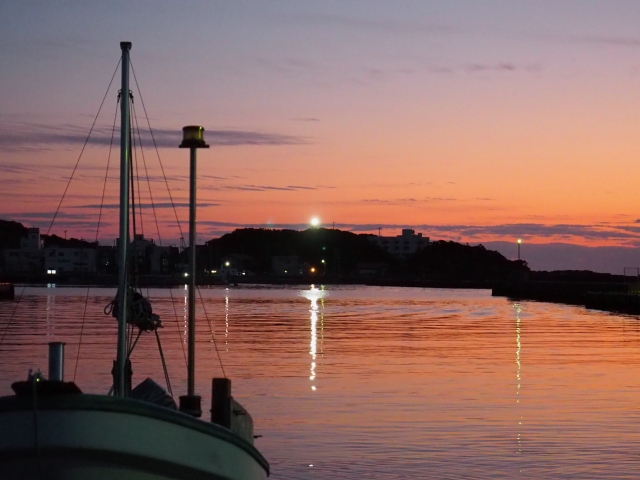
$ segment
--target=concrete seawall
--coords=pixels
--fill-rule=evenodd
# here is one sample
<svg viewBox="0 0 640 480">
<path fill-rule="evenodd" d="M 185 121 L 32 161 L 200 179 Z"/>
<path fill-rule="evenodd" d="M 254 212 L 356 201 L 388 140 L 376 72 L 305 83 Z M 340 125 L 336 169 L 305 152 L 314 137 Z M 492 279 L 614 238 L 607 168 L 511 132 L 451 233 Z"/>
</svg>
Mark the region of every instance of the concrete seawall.
<svg viewBox="0 0 640 480">
<path fill-rule="evenodd" d="M 637 284 L 616 283 L 578 282 L 530 281 L 511 284 L 502 284 L 495 286 L 492 290 L 492 296 L 503 296 L 517 300 L 532 300 L 585 306 L 586 308 L 637 315 L 640 315 L 640 295 L 637 288 Z"/>
</svg>

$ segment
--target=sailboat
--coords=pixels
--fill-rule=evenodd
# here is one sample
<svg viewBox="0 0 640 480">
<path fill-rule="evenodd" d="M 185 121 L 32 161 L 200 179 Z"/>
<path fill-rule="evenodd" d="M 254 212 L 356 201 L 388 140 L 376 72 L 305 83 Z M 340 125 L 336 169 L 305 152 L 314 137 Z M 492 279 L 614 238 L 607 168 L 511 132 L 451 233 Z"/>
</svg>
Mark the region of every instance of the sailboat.
<svg viewBox="0 0 640 480">
<path fill-rule="evenodd" d="M 129 204 L 129 102 L 121 101 L 121 131 L 119 261 L 118 293 L 114 305 L 118 326 L 117 354 L 114 364 L 114 396 L 84 394 L 74 383 L 63 381 L 63 344 L 49 344 L 49 377 L 31 373 L 27 381 L 16 382 L 11 386 L 16 395 L 0 397 L 0 478 L 7 480 L 27 479 L 164 480 L 177 479 L 254 480 L 267 479 L 270 465 L 253 444 L 253 423 L 247 411 L 231 397 L 231 381 L 225 378 L 212 379 L 211 423 L 201 419 L 200 397 L 194 394 L 195 310 L 193 306 L 193 290 L 195 286 L 195 269 L 190 276 L 188 393 L 180 398 L 179 410 L 165 391 L 149 379 L 131 391 L 126 342 L 126 328 L 134 293 L 128 284 Z M 182 148 L 191 148 L 190 266 L 195 267 L 195 149 L 205 147 L 201 127 L 185 127 Z M 130 42 L 121 42 L 122 91 L 124 98 L 129 90 Z"/>
</svg>

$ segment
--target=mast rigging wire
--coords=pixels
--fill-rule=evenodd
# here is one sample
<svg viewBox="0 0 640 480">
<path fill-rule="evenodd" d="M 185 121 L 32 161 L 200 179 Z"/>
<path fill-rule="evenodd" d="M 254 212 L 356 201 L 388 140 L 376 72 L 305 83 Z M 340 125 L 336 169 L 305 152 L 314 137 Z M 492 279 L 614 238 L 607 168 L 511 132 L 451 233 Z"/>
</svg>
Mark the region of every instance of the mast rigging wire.
<svg viewBox="0 0 640 480">
<path fill-rule="evenodd" d="M 118 108 L 120 100 L 120 95 L 118 95 L 114 117 L 108 155 L 107 163 L 103 185 L 102 195 L 101 199 L 95 238 L 96 244 L 98 241 L 99 231 L 100 229 L 102 212 L 103 208 L 109 169 L 110 165 L 110 160 L 115 132 Z M 84 307 L 77 352 L 74 370 L 73 381 L 75 382 L 78 367 L 81 348 L 86 317 L 86 313 L 88 302 L 90 288 L 88 286 Z"/>
<path fill-rule="evenodd" d="M 135 216 L 136 209 L 135 186 L 135 179 L 133 167 L 134 162 L 132 160 L 129 164 L 130 179 L 129 184 L 130 193 L 131 209 L 132 215 L 130 215 L 132 223 L 132 228 L 133 238 L 135 239 L 137 232 L 136 214 Z M 129 141 L 129 158 L 133 160 L 133 142 Z M 136 262 L 133 269 L 132 274 L 134 277 L 137 273 L 137 262 Z M 128 134 L 131 139 L 131 121 L 128 127 Z M 128 243 L 131 239 L 127 239 Z"/>
<path fill-rule="evenodd" d="M 140 146 L 140 151 L 143 163 L 148 190 L 151 206 L 156 227 L 156 231 L 158 236 L 158 242 L 161 247 L 163 244 L 159 226 L 158 217 L 156 210 L 155 202 L 153 196 L 151 187 L 150 178 L 149 172 L 147 167 L 146 158 L 144 152 L 140 129 L 134 105 L 132 104 L 133 117 L 135 125 L 135 130 L 138 136 L 138 142 Z M 139 188 L 139 196 L 140 194 L 140 186 Z"/>
<path fill-rule="evenodd" d="M 134 178 L 137 185 L 138 199 L 138 215 L 140 223 L 140 227 L 143 238 L 144 238 L 144 227 L 142 209 L 142 197 L 140 185 L 140 179 L 139 168 L 136 144 L 135 120 L 132 120 L 134 109 L 133 110 L 134 102 L 133 94 L 130 95 L 130 110 L 132 114 L 130 117 L 130 134 L 132 149 L 132 176 L 131 174 L 132 182 L 132 195 L 134 190 Z M 134 207 L 133 211 L 134 219 L 136 214 Z M 134 164 L 135 166 L 135 177 L 133 173 Z M 138 147 L 142 150 L 142 144 Z"/>
<path fill-rule="evenodd" d="M 150 124 L 149 118 L 143 98 L 142 93 L 137 80 L 134 67 L 131 61 L 130 64 L 134 79 L 138 91 L 145 115 L 151 136 L 162 173 L 170 200 L 174 213 L 179 231 L 181 237 L 184 237 L 181 227 L 174 201 L 172 197 L 168 182 L 160 156 L 156 141 L 153 132 L 152 128 Z"/>
<path fill-rule="evenodd" d="M 6 334 L 13 320 L 18 307 L 23 297 L 24 292 L 26 288 L 26 283 L 23 287 L 21 292 L 17 299 L 16 304 L 14 308 L 7 324 L 0 339 L 0 346 L 1 346 L 4 340 Z"/>
<path fill-rule="evenodd" d="M 96 230 L 96 235 L 95 240 L 97 243 L 100 227 L 105 195 L 106 191 L 106 187 L 108 179 L 108 175 L 110 164 L 110 159 L 114 140 L 118 109 L 120 99 L 119 95 L 116 104 L 116 108 L 115 110 L 111 137 L 107 162 L 107 166 L 105 170 L 105 174 L 99 212 L 98 219 L 98 224 Z"/>
<path fill-rule="evenodd" d="M 158 332 L 156 328 L 155 334 L 157 341 L 159 352 L 164 373 L 168 391 L 171 396 L 173 396 L 172 388 L 171 387 L 169 375 L 164 356 Z"/>
<path fill-rule="evenodd" d="M 79 360 L 80 353 L 82 342 L 84 328 L 85 324 L 88 301 L 90 291 L 90 287 L 87 287 L 87 292 L 85 298 L 83 313 L 81 326 L 77 352 L 75 365 L 74 369 L 73 382 L 75 382 Z"/>
<path fill-rule="evenodd" d="M 221 356 L 220 355 L 215 337 L 211 323 L 203 299 L 199 286 L 196 286 L 198 293 L 207 322 L 209 326 L 214 346 L 219 362 L 223 375 L 226 379 L 226 374 L 224 368 Z"/>
<path fill-rule="evenodd" d="M 78 158 L 66 186 L 61 199 L 55 212 L 46 234 L 48 236 L 58 214 L 63 201 L 65 197 L 71 182 L 74 176 L 79 163 L 90 137 L 108 93 L 119 67 L 122 60 L 121 56 L 112 76 L 108 86 L 97 113 L 93 121 L 92 125 L 78 157 Z"/>
<path fill-rule="evenodd" d="M 179 317 L 177 313 L 176 306 L 172 291 L 174 290 L 170 286 L 169 291 L 171 299 L 171 303 L 173 307 L 177 330 L 183 354 L 185 365 L 187 368 L 188 363 L 183 341 L 182 333 L 180 330 Z"/>
</svg>

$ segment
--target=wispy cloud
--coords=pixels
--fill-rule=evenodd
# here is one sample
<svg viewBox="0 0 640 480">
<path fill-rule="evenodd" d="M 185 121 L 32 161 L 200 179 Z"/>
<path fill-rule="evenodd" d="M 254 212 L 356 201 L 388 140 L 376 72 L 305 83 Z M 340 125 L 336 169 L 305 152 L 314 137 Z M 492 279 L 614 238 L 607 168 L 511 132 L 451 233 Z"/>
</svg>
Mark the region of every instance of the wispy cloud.
<svg viewBox="0 0 640 480">
<path fill-rule="evenodd" d="M 622 36 L 616 36 L 612 35 L 608 36 L 590 35 L 544 35 L 543 38 L 551 40 L 576 43 L 600 45 L 604 45 L 636 48 L 640 46 L 640 38 L 636 37 Z"/>
<path fill-rule="evenodd" d="M 467 241 L 502 238 L 513 238 L 534 239 L 539 243 L 547 238 L 551 242 L 563 238 L 570 244 L 572 240 L 611 241 L 618 241 L 628 245 L 640 242 L 640 229 L 629 231 L 629 227 L 624 225 L 601 226 L 564 224 L 555 224 L 551 225 L 530 223 L 524 224 L 506 224 L 481 226 L 475 225 L 448 225 L 380 223 L 341 223 L 335 223 L 335 227 L 355 232 L 377 232 L 379 228 L 388 232 L 395 231 L 399 233 L 402 228 L 411 228 L 435 239 L 442 238 L 461 238 Z M 240 223 L 218 222 L 203 222 L 211 226 L 230 229 L 241 228 L 277 228 L 300 229 L 309 228 L 307 223 Z"/>
<path fill-rule="evenodd" d="M 389 205 L 414 204 L 415 203 L 444 202 L 456 202 L 461 200 L 456 198 L 450 197 L 425 197 L 421 198 L 405 197 L 407 198 L 385 199 L 363 199 L 352 203 L 357 203 L 361 202 L 370 204 Z"/>
<path fill-rule="evenodd" d="M 445 33 L 450 34 L 461 33 L 462 31 L 450 25 L 440 24 L 430 24 L 425 22 L 411 21 L 395 21 L 391 19 L 371 19 L 332 14 L 314 14 L 301 17 L 301 21 L 307 24 L 324 26 L 328 24 L 344 27 L 350 30 L 358 29 L 366 31 L 391 33 L 395 35 L 418 34 L 441 34 Z"/>
<path fill-rule="evenodd" d="M 32 150 L 47 150 L 56 147 L 83 145 L 87 139 L 89 128 L 71 124 L 51 125 L 29 122 L 15 123 L 1 122 L 0 127 L 0 149 L 7 151 Z M 215 146 L 278 145 L 295 145 L 309 143 L 309 138 L 284 134 L 237 130 L 211 130 L 206 132 L 206 139 L 209 144 Z M 160 148 L 175 148 L 180 144 L 182 134 L 180 130 L 166 129 L 155 129 L 152 136 L 148 132 L 141 132 L 141 139 L 136 134 L 135 143 L 141 143 L 145 147 L 156 145 Z M 95 127 L 90 136 L 88 143 L 92 145 L 108 146 L 112 144 L 112 127 L 100 125 Z M 117 131 L 114 146 L 118 146 Z"/>
<path fill-rule="evenodd" d="M 398 199 L 363 199 L 360 201 L 368 204 L 391 205 L 395 205 L 409 203 L 414 203 L 419 201 L 414 198 L 400 198 Z"/>
<path fill-rule="evenodd" d="M 351 223 L 337 222 L 324 224 L 326 228 L 336 228 L 357 233 L 368 233 L 377 234 L 380 228 L 383 235 L 393 236 L 399 234 L 402 229 L 410 228 L 434 240 L 452 240 L 461 242 L 478 243 L 504 242 L 513 245 L 516 238 L 521 238 L 527 243 L 543 244 L 560 243 L 589 246 L 607 245 L 625 247 L 640 247 L 640 228 L 632 225 L 618 225 L 610 224 L 592 225 L 525 223 L 490 225 L 476 225 L 454 224 L 444 225 L 388 223 Z M 60 212 L 56 219 L 54 231 L 59 232 L 66 228 L 75 235 L 94 236 L 98 220 L 97 212 L 98 205 L 86 205 Z M 265 228 L 303 230 L 309 228 L 308 223 L 259 222 L 232 222 L 200 219 L 198 223 L 198 232 L 202 242 L 240 228 Z M 51 223 L 53 212 L 3 213 L 3 219 L 18 221 L 28 226 L 38 226 L 46 231 Z M 117 222 L 112 215 L 102 215 L 100 231 L 112 236 L 116 236 Z M 171 215 L 160 222 L 161 230 L 177 231 L 174 219 L 169 219 Z M 198 204 L 199 207 L 214 207 L 220 205 L 214 201 Z M 171 209 L 170 202 L 155 204 L 158 209 Z M 109 203 L 104 208 L 112 212 L 118 205 Z M 186 201 L 174 204 L 179 208 L 187 208 Z M 141 208 L 148 209 L 152 207 L 148 204 L 143 204 Z"/>
<path fill-rule="evenodd" d="M 220 189 L 229 190 L 252 191 L 258 192 L 269 191 L 289 191 L 312 190 L 317 190 L 322 187 L 301 186 L 295 185 L 282 186 L 264 185 L 227 185 L 225 186 L 221 186 Z"/>
<path fill-rule="evenodd" d="M 629 47 L 640 47 L 640 37 L 617 35 L 568 35 L 549 33 L 537 34 L 528 34 L 520 31 L 516 32 L 511 31 L 507 28 L 488 28 L 477 25 L 473 27 L 469 26 L 464 27 L 445 24 L 437 24 L 413 20 L 373 19 L 359 18 L 340 15 L 331 15 L 326 14 L 303 17 L 303 21 L 309 24 L 331 25 L 340 26 L 351 30 L 358 29 L 375 33 L 382 32 L 397 35 L 460 35 L 467 36 L 471 34 L 480 35 L 500 35 L 509 38 L 532 38 L 559 41 L 585 43 Z"/>
<path fill-rule="evenodd" d="M 159 202 L 157 203 L 143 203 L 135 205 L 136 209 L 163 209 L 176 207 L 177 208 L 188 208 L 190 203 L 184 202 L 178 202 L 174 203 L 166 202 Z M 66 207 L 71 209 L 92 210 L 101 208 L 101 205 L 97 204 L 90 204 L 86 205 L 79 205 Z M 197 207 L 200 208 L 212 207 L 221 205 L 221 203 L 205 202 L 198 202 Z M 102 209 L 119 209 L 119 203 L 110 203 L 108 204 L 103 204 Z"/>
</svg>

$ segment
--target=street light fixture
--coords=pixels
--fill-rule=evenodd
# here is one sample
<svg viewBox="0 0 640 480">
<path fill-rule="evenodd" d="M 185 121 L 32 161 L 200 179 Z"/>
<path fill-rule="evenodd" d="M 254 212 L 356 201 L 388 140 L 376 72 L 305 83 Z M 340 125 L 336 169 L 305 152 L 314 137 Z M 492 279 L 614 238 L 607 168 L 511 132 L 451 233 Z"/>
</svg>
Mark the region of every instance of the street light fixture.
<svg viewBox="0 0 640 480">
<path fill-rule="evenodd" d="M 200 126 L 184 126 L 183 131 L 183 140 L 179 148 L 190 148 L 190 190 L 189 213 L 189 262 L 188 311 L 188 320 L 189 324 L 188 335 L 188 363 L 187 396 L 180 396 L 180 410 L 197 417 L 201 416 L 201 397 L 195 394 L 195 297 L 196 275 L 196 151 L 200 148 L 210 148 L 203 139 L 204 128 Z"/>
<path fill-rule="evenodd" d="M 521 260 L 521 248 L 522 240 L 520 239 L 517 240 L 518 252 L 518 260 Z"/>
</svg>

